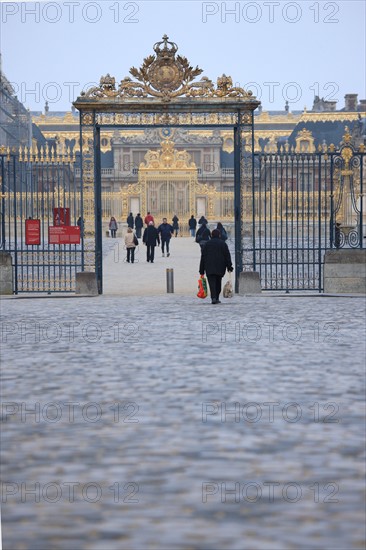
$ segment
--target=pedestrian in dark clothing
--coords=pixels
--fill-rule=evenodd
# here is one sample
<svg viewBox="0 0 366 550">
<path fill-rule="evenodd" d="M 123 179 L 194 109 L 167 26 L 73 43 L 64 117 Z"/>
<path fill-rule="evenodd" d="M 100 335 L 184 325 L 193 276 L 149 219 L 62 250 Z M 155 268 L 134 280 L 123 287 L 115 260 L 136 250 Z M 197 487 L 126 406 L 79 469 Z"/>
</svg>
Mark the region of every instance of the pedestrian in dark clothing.
<svg viewBox="0 0 366 550">
<path fill-rule="evenodd" d="M 173 234 L 173 227 L 169 224 L 167 222 L 167 218 L 163 218 L 163 220 L 162 224 L 160 224 L 158 228 L 158 232 L 160 236 L 161 242 L 162 254 L 163 258 L 165 256 L 165 252 L 164 250 L 166 244 L 167 258 L 168 256 L 169 258 L 170 254 L 169 248 L 170 240 Z"/>
<path fill-rule="evenodd" d="M 199 220 L 198 223 L 200 225 L 206 224 L 206 226 L 208 222 L 206 218 L 202 215 Z"/>
<path fill-rule="evenodd" d="M 140 213 L 138 213 L 135 218 L 135 226 L 136 234 L 137 238 L 141 238 L 141 236 L 143 225 L 143 220 Z"/>
<path fill-rule="evenodd" d="M 210 289 L 212 304 L 216 304 L 221 303 L 219 299 L 221 291 L 222 281 L 223 276 L 225 275 L 226 269 L 231 273 L 233 270 L 232 262 L 230 252 L 226 243 L 220 239 L 219 231 L 216 229 L 212 231 L 212 237 L 210 241 L 208 241 L 202 250 L 199 272 L 202 276 L 206 273 Z"/>
<path fill-rule="evenodd" d="M 134 220 L 132 212 L 130 212 L 129 217 L 128 215 L 126 222 L 127 220 L 128 227 L 133 229 L 134 227 Z"/>
<path fill-rule="evenodd" d="M 154 263 L 154 256 L 155 246 L 160 244 L 159 234 L 152 221 L 150 221 L 148 227 L 144 231 L 143 237 L 143 241 L 147 248 L 147 262 Z"/>
<path fill-rule="evenodd" d="M 190 233 L 193 238 L 195 237 L 195 234 L 197 225 L 197 221 L 194 217 L 194 215 L 191 215 L 191 217 L 188 222 Z"/>
<path fill-rule="evenodd" d="M 222 222 L 218 222 L 217 225 L 216 229 L 218 230 L 220 234 L 220 238 L 224 241 L 226 241 L 228 237 L 225 229 L 221 223 Z"/>
<path fill-rule="evenodd" d="M 175 214 L 174 217 L 172 219 L 173 225 L 173 229 L 175 233 L 175 236 L 176 238 L 179 230 L 179 219 Z"/>
<path fill-rule="evenodd" d="M 195 240 L 201 247 L 202 250 L 203 248 L 209 240 L 211 236 L 210 230 L 208 229 L 206 224 L 204 222 L 197 231 Z"/>
</svg>

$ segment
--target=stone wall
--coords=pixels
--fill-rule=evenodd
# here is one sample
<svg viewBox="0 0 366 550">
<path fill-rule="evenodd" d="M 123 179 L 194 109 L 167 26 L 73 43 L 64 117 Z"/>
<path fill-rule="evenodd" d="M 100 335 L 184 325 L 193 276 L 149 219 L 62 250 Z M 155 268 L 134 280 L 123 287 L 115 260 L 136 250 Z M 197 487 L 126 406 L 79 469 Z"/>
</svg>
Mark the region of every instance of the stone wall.
<svg viewBox="0 0 366 550">
<path fill-rule="evenodd" d="M 330 250 L 325 253 L 324 262 L 324 293 L 331 293 L 344 294 L 349 293 L 362 294 L 366 294 L 366 249 L 342 249 L 340 250 Z"/>
</svg>

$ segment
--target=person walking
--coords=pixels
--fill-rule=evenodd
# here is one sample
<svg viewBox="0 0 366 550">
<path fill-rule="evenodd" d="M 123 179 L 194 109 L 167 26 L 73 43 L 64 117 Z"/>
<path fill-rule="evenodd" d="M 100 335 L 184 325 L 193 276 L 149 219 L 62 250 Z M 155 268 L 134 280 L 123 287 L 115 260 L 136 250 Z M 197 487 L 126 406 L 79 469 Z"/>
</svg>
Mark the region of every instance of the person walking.
<svg viewBox="0 0 366 550">
<path fill-rule="evenodd" d="M 138 239 L 141 238 L 142 231 L 143 225 L 143 221 L 140 213 L 138 213 L 135 218 L 135 224 L 136 236 Z"/>
<path fill-rule="evenodd" d="M 133 229 L 134 227 L 134 220 L 132 212 L 130 212 L 128 217 L 127 218 L 126 222 L 127 220 L 128 227 Z"/>
<path fill-rule="evenodd" d="M 131 227 L 128 227 L 127 232 L 125 236 L 125 244 L 127 252 L 127 257 L 126 259 L 128 263 L 134 263 L 134 259 L 135 253 L 136 244 L 135 239 L 136 237 Z"/>
<path fill-rule="evenodd" d="M 220 238 L 224 241 L 226 241 L 228 237 L 227 233 L 224 227 L 221 222 L 218 222 L 217 225 L 216 229 L 218 230 L 220 234 Z"/>
<path fill-rule="evenodd" d="M 109 223 L 109 228 L 111 232 L 111 236 L 112 238 L 116 238 L 116 233 L 118 229 L 118 225 L 116 220 L 115 217 L 112 216 Z"/>
<path fill-rule="evenodd" d="M 211 240 L 206 243 L 202 250 L 199 271 L 200 275 L 206 274 L 208 280 L 210 291 L 212 304 L 216 304 L 221 303 L 219 299 L 221 291 L 222 279 L 226 271 L 231 272 L 233 271 L 232 261 L 229 249 L 226 243 L 220 239 L 219 230 L 215 229 L 212 232 Z"/>
<path fill-rule="evenodd" d="M 162 224 L 160 224 L 158 228 L 158 232 L 160 236 L 162 253 L 163 258 L 165 256 L 165 252 L 164 250 L 166 245 L 167 258 L 168 257 L 170 256 L 170 252 L 169 248 L 170 240 L 173 234 L 173 226 L 167 223 L 167 218 L 163 218 Z"/>
<path fill-rule="evenodd" d="M 198 223 L 199 225 L 203 225 L 203 224 L 207 225 L 208 222 L 206 218 L 202 215 L 199 220 Z"/>
<path fill-rule="evenodd" d="M 193 237 L 194 239 L 195 236 L 197 224 L 197 220 L 195 218 L 193 214 L 192 213 L 191 217 L 188 222 L 191 237 Z"/>
<path fill-rule="evenodd" d="M 176 214 L 175 214 L 172 219 L 173 224 L 172 226 L 175 233 L 175 236 L 176 238 L 179 230 L 179 219 Z"/>
<path fill-rule="evenodd" d="M 143 241 L 147 248 L 147 262 L 154 263 L 154 256 L 155 246 L 160 244 L 159 234 L 152 221 L 150 221 L 148 227 L 144 231 L 143 237 Z"/>
<path fill-rule="evenodd" d="M 202 224 L 199 228 L 196 233 L 196 237 L 195 241 L 201 246 L 201 251 L 211 237 L 211 235 L 210 231 L 207 226 L 206 223 L 202 223 Z"/>
<path fill-rule="evenodd" d="M 144 219 L 144 223 L 145 223 L 147 227 L 150 223 L 150 221 L 152 221 L 154 225 L 154 222 L 155 224 L 154 218 L 151 214 L 149 210 L 147 213 L 147 214 Z"/>
</svg>

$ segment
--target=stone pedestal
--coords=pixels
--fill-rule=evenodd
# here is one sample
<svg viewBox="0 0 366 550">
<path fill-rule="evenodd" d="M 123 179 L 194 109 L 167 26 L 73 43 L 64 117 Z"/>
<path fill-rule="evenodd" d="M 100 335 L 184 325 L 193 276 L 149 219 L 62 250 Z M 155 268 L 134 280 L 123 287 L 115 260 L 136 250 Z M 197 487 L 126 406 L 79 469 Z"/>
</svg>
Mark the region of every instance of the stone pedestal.
<svg viewBox="0 0 366 550">
<path fill-rule="evenodd" d="M 239 275 L 239 295 L 241 296 L 253 294 L 260 294 L 261 290 L 260 277 L 258 272 L 241 272 Z"/>
<path fill-rule="evenodd" d="M 330 250 L 325 253 L 324 262 L 324 293 L 348 294 L 346 293 L 366 294 L 366 249 L 342 249 L 340 250 Z"/>
<path fill-rule="evenodd" d="M 98 292 L 96 274 L 95 272 L 80 272 L 76 274 L 76 289 L 75 294 L 81 294 L 91 296 L 97 296 Z"/>
<path fill-rule="evenodd" d="M 7 252 L 0 251 L 0 295 L 13 295 L 13 280 L 12 259 L 11 254 Z"/>
</svg>

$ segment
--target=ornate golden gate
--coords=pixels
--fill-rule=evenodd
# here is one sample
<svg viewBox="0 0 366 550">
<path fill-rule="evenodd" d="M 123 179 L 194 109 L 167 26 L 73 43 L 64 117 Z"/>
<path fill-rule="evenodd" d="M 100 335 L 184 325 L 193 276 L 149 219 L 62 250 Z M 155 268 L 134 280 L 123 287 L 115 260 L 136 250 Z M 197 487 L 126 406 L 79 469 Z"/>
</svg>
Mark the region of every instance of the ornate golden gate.
<svg viewBox="0 0 366 550">
<path fill-rule="evenodd" d="M 95 218 L 95 267 L 99 293 L 102 293 L 102 212 L 100 140 L 100 133 L 102 128 L 184 127 L 193 128 L 232 128 L 234 136 L 234 197 L 236 290 L 238 290 L 239 273 L 243 270 L 242 256 L 243 252 L 243 203 L 244 193 L 253 190 L 254 182 L 254 110 L 261 104 L 249 91 L 233 86 L 232 78 L 224 75 L 218 78 L 216 87 L 210 78 L 203 77 L 198 81 L 194 80 L 203 72 L 197 65 L 194 69 L 185 57 L 177 54 L 178 46 L 164 35 L 162 40 L 154 45 L 154 54 L 146 57 L 140 69 L 132 67 L 130 73 L 134 80 L 127 76 L 116 86 L 116 80 L 108 74 L 100 79 L 100 85 L 90 89 L 75 101 L 74 105 L 80 112 L 80 130 L 81 176 L 82 186 L 88 188 L 90 184 L 91 162 L 94 162 Z M 85 154 L 83 143 L 88 143 L 91 138 L 93 145 L 93 158 Z M 168 197 L 169 187 L 167 182 L 166 193 Z"/>
</svg>

